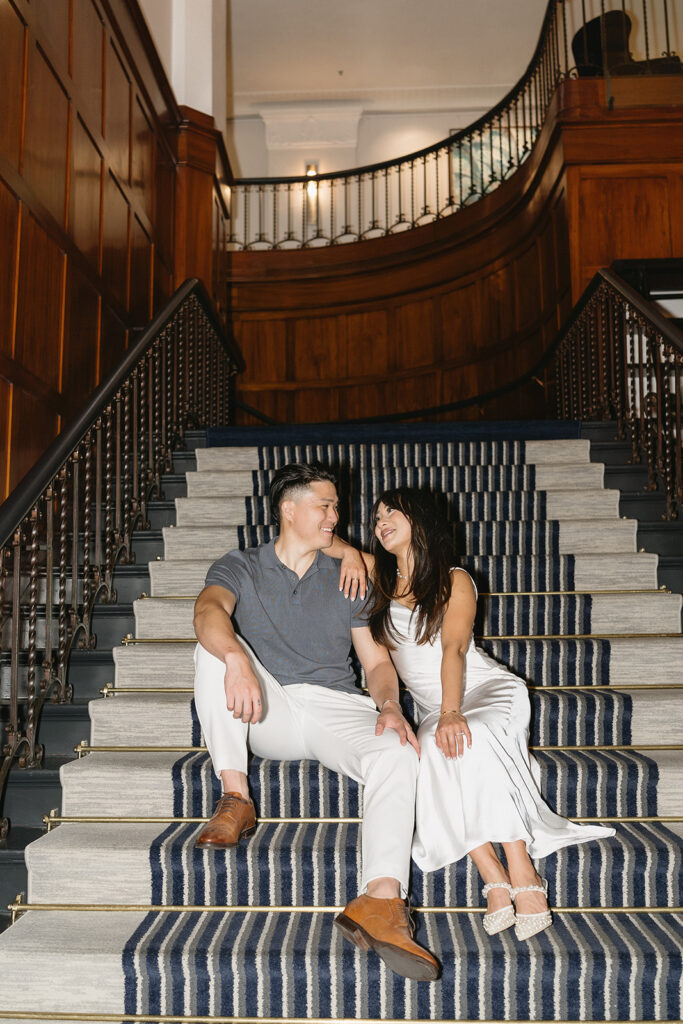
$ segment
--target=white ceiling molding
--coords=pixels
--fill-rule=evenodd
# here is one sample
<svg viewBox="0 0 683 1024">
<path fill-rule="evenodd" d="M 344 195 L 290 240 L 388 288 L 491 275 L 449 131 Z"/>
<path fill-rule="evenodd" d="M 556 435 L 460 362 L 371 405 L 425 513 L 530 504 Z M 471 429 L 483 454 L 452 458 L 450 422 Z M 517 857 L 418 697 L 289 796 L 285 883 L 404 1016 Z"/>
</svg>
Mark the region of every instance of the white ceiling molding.
<svg viewBox="0 0 683 1024">
<path fill-rule="evenodd" d="M 269 151 L 281 150 L 341 149 L 355 149 L 357 145 L 358 125 L 363 112 L 362 105 L 341 103 L 325 103 L 275 104 L 259 106 L 258 111 L 265 124 L 266 147 Z"/>
</svg>

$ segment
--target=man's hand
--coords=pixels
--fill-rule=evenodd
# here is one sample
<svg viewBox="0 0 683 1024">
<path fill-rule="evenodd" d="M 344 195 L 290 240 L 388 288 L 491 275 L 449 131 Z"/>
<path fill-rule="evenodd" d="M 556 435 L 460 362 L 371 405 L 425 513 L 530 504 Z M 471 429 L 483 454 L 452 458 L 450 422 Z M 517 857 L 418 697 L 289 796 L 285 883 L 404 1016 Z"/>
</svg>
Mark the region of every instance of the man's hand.
<svg viewBox="0 0 683 1024">
<path fill-rule="evenodd" d="M 472 744 L 471 732 L 465 718 L 461 713 L 454 711 L 448 711 L 441 715 L 436 730 L 435 741 L 437 745 L 447 759 L 457 758 L 464 755 L 466 746 L 470 748 Z"/>
<path fill-rule="evenodd" d="M 344 597 L 353 600 L 358 596 L 362 599 L 366 597 L 367 585 L 367 572 L 365 563 L 359 551 L 348 544 L 342 554 L 339 590 L 344 592 Z"/>
<path fill-rule="evenodd" d="M 232 712 L 235 719 L 241 719 L 245 724 L 249 723 L 254 724 L 260 720 L 262 712 L 262 701 L 259 683 L 252 669 L 248 659 L 242 652 L 228 653 L 225 657 L 226 670 L 224 680 L 227 709 Z"/>
<path fill-rule="evenodd" d="M 409 724 L 404 717 L 398 704 L 391 700 L 386 703 L 379 714 L 375 730 L 375 734 L 379 736 L 387 729 L 394 729 L 398 734 L 402 746 L 409 743 L 420 756 L 420 748 L 418 740 Z"/>
</svg>

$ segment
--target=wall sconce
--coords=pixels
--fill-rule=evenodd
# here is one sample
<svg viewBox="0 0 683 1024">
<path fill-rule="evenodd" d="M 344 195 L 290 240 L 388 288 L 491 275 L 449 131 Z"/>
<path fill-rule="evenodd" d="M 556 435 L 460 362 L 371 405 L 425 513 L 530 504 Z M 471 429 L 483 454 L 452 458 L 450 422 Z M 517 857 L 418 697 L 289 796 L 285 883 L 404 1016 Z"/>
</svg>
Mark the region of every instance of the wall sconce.
<svg viewBox="0 0 683 1024">
<path fill-rule="evenodd" d="M 305 170 L 306 176 L 312 179 L 306 184 L 307 223 L 314 227 L 317 227 L 318 213 L 318 183 L 316 179 L 318 172 L 318 164 L 314 162 L 305 164 Z"/>
</svg>

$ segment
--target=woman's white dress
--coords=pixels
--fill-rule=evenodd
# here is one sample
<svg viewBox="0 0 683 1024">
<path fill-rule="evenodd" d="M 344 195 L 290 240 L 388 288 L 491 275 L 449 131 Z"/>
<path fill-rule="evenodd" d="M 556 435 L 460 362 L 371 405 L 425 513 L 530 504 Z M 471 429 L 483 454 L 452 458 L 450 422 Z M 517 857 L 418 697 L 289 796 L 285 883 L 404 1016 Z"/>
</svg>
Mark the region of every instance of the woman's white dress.
<svg viewBox="0 0 683 1024">
<path fill-rule="evenodd" d="M 440 635 L 431 644 L 416 645 L 415 620 L 410 609 L 394 600 L 391 605 L 391 618 L 397 638 L 397 649 L 390 652 L 400 677 L 415 701 L 421 754 L 416 803 L 416 832 L 411 855 L 422 871 L 432 871 L 450 864 L 484 843 L 524 840 L 531 858 L 543 857 L 565 846 L 614 835 L 614 829 L 600 826 L 579 826 L 554 813 L 545 802 L 538 786 L 539 767 L 528 751 L 530 705 L 526 683 L 475 646 L 472 637 L 465 659 L 463 696 L 461 706 L 472 734 L 472 745 L 461 758 L 447 759 L 435 744 L 435 733 L 441 709 L 441 671 L 442 649 Z"/>
</svg>

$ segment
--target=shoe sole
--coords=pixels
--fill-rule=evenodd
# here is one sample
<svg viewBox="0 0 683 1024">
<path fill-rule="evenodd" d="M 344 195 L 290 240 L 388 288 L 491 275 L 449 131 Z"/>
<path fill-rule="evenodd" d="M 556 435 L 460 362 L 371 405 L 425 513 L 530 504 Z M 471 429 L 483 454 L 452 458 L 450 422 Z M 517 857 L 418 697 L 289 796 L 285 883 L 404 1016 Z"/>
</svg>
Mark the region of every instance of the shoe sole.
<svg viewBox="0 0 683 1024">
<path fill-rule="evenodd" d="M 440 974 L 440 968 L 421 957 L 394 945 L 377 940 L 358 924 L 344 914 L 340 914 L 335 919 L 335 923 L 345 938 L 364 951 L 374 950 L 390 969 L 401 976 L 418 981 L 432 981 L 437 980 Z"/>
<path fill-rule="evenodd" d="M 256 825 L 253 826 L 242 831 L 238 837 L 237 841 L 229 843 L 213 842 L 195 842 L 195 848 L 200 849 L 209 849 L 213 848 L 218 849 L 229 849 L 237 846 L 242 839 L 250 837 L 256 830 Z"/>
</svg>

